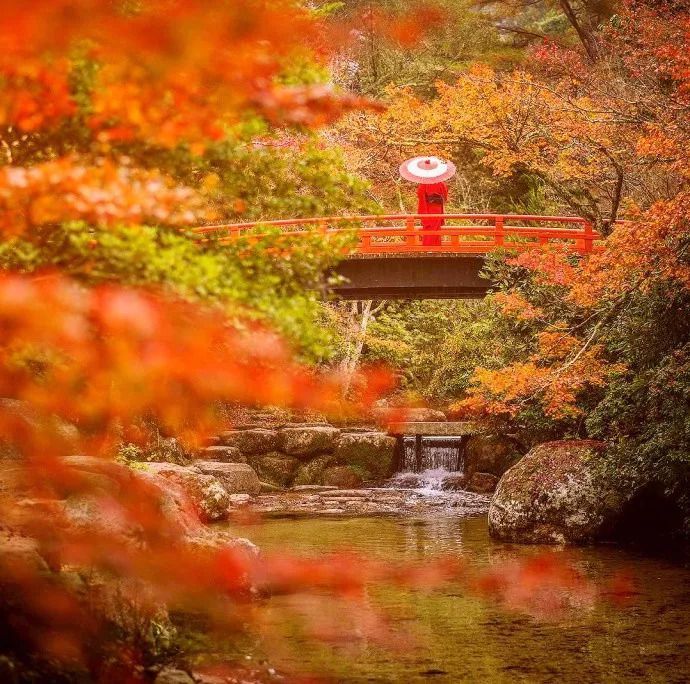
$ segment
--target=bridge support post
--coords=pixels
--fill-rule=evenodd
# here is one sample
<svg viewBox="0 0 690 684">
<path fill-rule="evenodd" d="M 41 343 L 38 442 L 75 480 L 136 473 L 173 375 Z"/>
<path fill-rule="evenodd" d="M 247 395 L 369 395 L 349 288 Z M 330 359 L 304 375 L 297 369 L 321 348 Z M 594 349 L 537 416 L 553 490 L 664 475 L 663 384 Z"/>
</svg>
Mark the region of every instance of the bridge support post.
<svg viewBox="0 0 690 684">
<path fill-rule="evenodd" d="M 495 218 L 495 229 L 494 234 L 495 240 L 495 244 L 498 248 L 504 246 L 505 228 L 505 218 L 502 216 Z"/>
<path fill-rule="evenodd" d="M 469 439 L 469 435 L 463 435 L 462 434 L 458 451 L 458 455 L 456 469 L 459 472 L 465 472 L 465 458 L 466 450 Z"/>
<path fill-rule="evenodd" d="M 415 437 L 415 472 L 421 472 L 422 468 L 423 454 L 422 435 L 418 433 Z"/>
<path fill-rule="evenodd" d="M 586 221 L 584 225 L 584 231 L 585 235 L 584 244 L 584 250 L 587 254 L 593 251 L 594 234 L 593 226 L 590 221 Z"/>
<path fill-rule="evenodd" d="M 405 454 L 404 437 L 400 435 L 395 435 L 396 442 L 393 460 L 393 466 L 394 472 L 398 472 L 402 471 L 405 464 Z"/>
</svg>

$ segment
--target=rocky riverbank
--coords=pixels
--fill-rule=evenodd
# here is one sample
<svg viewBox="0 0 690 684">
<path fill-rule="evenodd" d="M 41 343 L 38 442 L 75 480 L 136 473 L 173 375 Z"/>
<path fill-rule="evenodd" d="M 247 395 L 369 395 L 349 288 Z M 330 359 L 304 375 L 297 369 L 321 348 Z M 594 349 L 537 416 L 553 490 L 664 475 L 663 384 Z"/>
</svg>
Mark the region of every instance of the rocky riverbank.
<svg viewBox="0 0 690 684">
<path fill-rule="evenodd" d="M 526 544 L 585 544 L 601 542 L 622 542 L 660 550 L 677 552 L 685 547 L 690 521 L 687 514 L 687 490 L 668 486 L 653 469 L 641 462 L 635 469 L 634 477 L 622 464 L 616 464 L 605 443 L 589 440 L 563 440 L 540 444 L 534 448 L 503 475 L 492 498 L 488 517 L 490 536 L 499 540 Z"/>
<path fill-rule="evenodd" d="M 462 491 L 435 491 L 387 487 L 356 489 L 352 490 L 306 486 L 277 494 L 266 494 L 248 499 L 235 509 L 245 506 L 258 513 L 268 516 L 368 516 L 387 515 L 420 516 L 442 513 L 459 516 L 472 516 L 486 514 L 491 498 L 485 495 Z"/>
<path fill-rule="evenodd" d="M 281 515 L 417 515 L 446 508 L 459 515 L 472 515 L 487 512 L 489 499 L 501 476 L 522 457 L 524 451 L 517 440 L 502 435 L 480 434 L 469 436 L 463 444 L 464 471 L 443 474 L 403 473 L 391 480 L 396 466 L 396 439 L 375 427 L 357 426 L 337 427 L 324 422 L 292 423 L 264 420 L 240 425 L 217 435 L 199 452 L 181 457 L 175 443 L 148 453 L 136 452 L 131 453 L 130 466 L 154 479 L 164 479 L 184 492 L 204 522 L 222 522 L 234 511 L 250 509 L 262 514 Z M 413 417 L 430 417 L 425 413 Z"/>
</svg>

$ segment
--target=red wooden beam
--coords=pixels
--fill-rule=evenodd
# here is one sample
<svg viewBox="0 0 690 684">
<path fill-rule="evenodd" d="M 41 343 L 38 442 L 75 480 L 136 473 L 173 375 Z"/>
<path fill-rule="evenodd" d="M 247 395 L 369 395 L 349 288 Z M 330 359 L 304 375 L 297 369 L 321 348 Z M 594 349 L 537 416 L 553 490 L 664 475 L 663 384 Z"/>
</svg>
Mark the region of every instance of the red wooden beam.
<svg viewBox="0 0 690 684">
<path fill-rule="evenodd" d="M 500 247 L 523 250 L 538 244 L 547 245 L 554 241 L 566 243 L 577 253 L 590 253 L 597 250 L 596 241 L 602 239 L 588 220 L 578 217 L 564 216 L 509 215 L 491 214 L 446 214 L 440 215 L 397 214 L 337 217 L 328 217 L 214 225 L 195 228 L 194 232 L 208 240 L 211 235 L 226 243 L 242 238 L 253 242 L 269 234 L 260 232 L 261 228 L 280 228 L 283 238 L 298 239 L 306 233 L 317 233 L 327 236 L 355 230 L 359 241 L 352 253 L 370 254 L 383 253 L 455 253 L 475 254 L 488 253 Z M 421 220 L 435 217 L 444 219 L 443 229 L 436 231 L 422 231 Z M 421 235 L 441 235 L 441 245 L 421 245 Z M 487 225 L 476 225 L 483 221 Z M 518 225 L 514 224 L 540 224 L 536 225 Z M 381 225 L 398 223 L 402 225 Z M 466 225 L 456 225 L 459 221 Z"/>
</svg>

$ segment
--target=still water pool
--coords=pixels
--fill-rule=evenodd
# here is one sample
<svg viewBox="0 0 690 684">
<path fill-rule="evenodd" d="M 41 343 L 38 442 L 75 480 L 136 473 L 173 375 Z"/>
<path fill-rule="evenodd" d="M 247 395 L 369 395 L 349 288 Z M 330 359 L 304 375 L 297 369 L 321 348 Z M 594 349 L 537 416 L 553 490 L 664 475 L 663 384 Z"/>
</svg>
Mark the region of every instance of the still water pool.
<svg viewBox="0 0 690 684">
<path fill-rule="evenodd" d="M 623 570 L 631 576 L 636 591 L 624 606 L 606 600 L 547 619 L 506 610 L 490 600 L 473 596 L 453 585 L 427 593 L 372 586 L 370 600 L 388 614 L 395 632 L 414 636 L 410 641 L 400 640 L 400 648 L 387 649 L 366 641 L 357 647 L 317 646 L 298 629 L 286 629 L 289 649 L 275 649 L 267 644 L 255 645 L 271 652 L 270 658 L 286 670 L 327 674 L 336 682 L 578 682 L 690 682 L 690 570 L 681 564 L 613 547 L 552 550 L 602 587 Z M 311 556 L 344 548 L 371 557 L 393 561 L 426 559 L 439 555 L 460 554 L 474 567 L 538 553 L 545 549 L 495 543 L 489 539 L 485 517 L 465 519 L 438 517 L 431 519 L 356 518 L 344 519 L 272 519 L 244 534 L 265 550 L 290 550 Z M 285 597 L 268 600 L 268 619 L 282 620 Z M 340 609 L 335 603 L 318 608 L 337 616 Z"/>
</svg>

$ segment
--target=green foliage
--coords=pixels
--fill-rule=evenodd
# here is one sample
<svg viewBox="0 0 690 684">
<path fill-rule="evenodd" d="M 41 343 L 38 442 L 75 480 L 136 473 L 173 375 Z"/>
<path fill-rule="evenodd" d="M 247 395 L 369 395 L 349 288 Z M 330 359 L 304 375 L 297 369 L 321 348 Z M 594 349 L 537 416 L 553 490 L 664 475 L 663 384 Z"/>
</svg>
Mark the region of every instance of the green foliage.
<svg viewBox="0 0 690 684">
<path fill-rule="evenodd" d="M 320 298 L 324 272 L 338 260 L 341 248 L 349 241 L 348 236 L 326 242 L 318 234 L 305 237 L 291 253 L 278 258 L 272 255 L 275 249 L 285 245 L 277 230 L 254 243 L 244 240 L 228 245 L 200 244 L 193 238 L 177 231 L 138 226 L 104 230 L 96 230 L 82 223 L 72 223 L 36 233 L 29 238 L 16 238 L 0 244 L 0 268 L 30 272 L 59 269 L 86 283 L 116 282 L 136 286 L 154 286 L 172 290 L 185 297 L 222 305 L 233 315 L 266 321 L 283 333 L 306 358 L 316 360 L 328 355 L 331 348 L 331 335 L 324 323 L 324 313 Z"/>
<path fill-rule="evenodd" d="M 363 356 L 366 361 L 385 363 L 400 371 L 400 385 L 406 393 L 420 396 L 434 404 L 446 403 L 463 395 L 477 366 L 498 367 L 525 350 L 525 343 L 515 331 L 510 330 L 490 300 L 480 301 L 424 300 L 426 301 L 389 302 L 370 327 Z"/>
<path fill-rule="evenodd" d="M 136 145 L 122 145 L 119 152 L 141 167 L 160 169 L 180 183 L 201 191 L 208 199 L 220 221 L 236 222 L 376 212 L 379 208 L 370 197 L 368 184 L 348 171 L 340 149 L 326 146 L 316 135 L 275 135 L 258 119 L 250 118 L 235 127 L 226 140 L 209 145 L 200 156 L 183 146 L 167 149 Z"/>
<path fill-rule="evenodd" d="M 391 85 L 413 87 L 420 95 L 434 95 L 436 80 L 452 81 L 455 75 L 477 59 L 498 65 L 510 65 L 523 56 L 501 41 L 494 28 L 483 15 L 474 9 L 470 0 L 438 0 L 434 4 L 444 12 L 444 19 L 439 25 L 430 27 L 408 46 L 382 40 L 377 26 L 365 19 L 358 27 L 358 39 L 342 58 L 340 67 L 336 63 L 335 78 L 338 83 L 359 92 L 377 97 L 384 95 L 386 88 Z M 395 16 L 411 9 L 412 4 L 407 0 L 356 0 L 345 5 L 340 11 L 333 14 L 336 18 L 360 16 L 363 11 L 371 9 L 380 10 L 384 16 Z"/>
<path fill-rule="evenodd" d="M 639 478 L 652 472 L 655 478 L 679 495 L 685 507 L 690 510 L 690 378 L 690 295 L 662 282 L 654 292 L 636 293 L 617 319 L 606 331 L 606 345 L 628 364 L 628 372 L 609 386 L 603 399 L 588 417 L 587 427 L 591 435 L 617 443 L 609 467 L 631 472 Z"/>
<path fill-rule="evenodd" d="M 301 57 L 295 56 L 278 80 L 281 84 L 289 86 L 324 84 L 328 82 L 330 76 L 328 70 L 314 61 L 313 57 L 309 52 L 305 52 Z"/>
<path fill-rule="evenodd" d="M 220 182 L 211 196 L 214 206 L 223 217 L 249 220 L 320 216 L 348 213 L 369 213 L 378 208 L 367 195 L 367 184 L 346 171 L 341 153 L 336 149 L 328 149 L 319 145 L 317 140 L 296 141 L 294 145 L 288 140 L 288 147 L 273 146 L 282 142 L 268 139 L 263 143 L 225 143 L 208 150 L 196 174 L 216 174 Z M 238 198 L 247 209 L 239 214 L 233 205 Z"/>
<path fill-rule="evenodd" d="M 346 3 L 341 1 L 329 1 L 312 8 L 313 15 L 321 18 L 330 16 L 341 10 L 345 7 Z"/>
<path fill-rule="evenodd" d="M 505 200 L 507 212 L 520 215 L 559 215 L 563 206 L 550 194 L 548 189 L 541 180 L 526 174 L 516 178 L 514 183 L 507 184 L 506 190 L 516 193 L 516 196 Z M 495 195 L 500 202 L 500 195 Z"/>
</svg>

